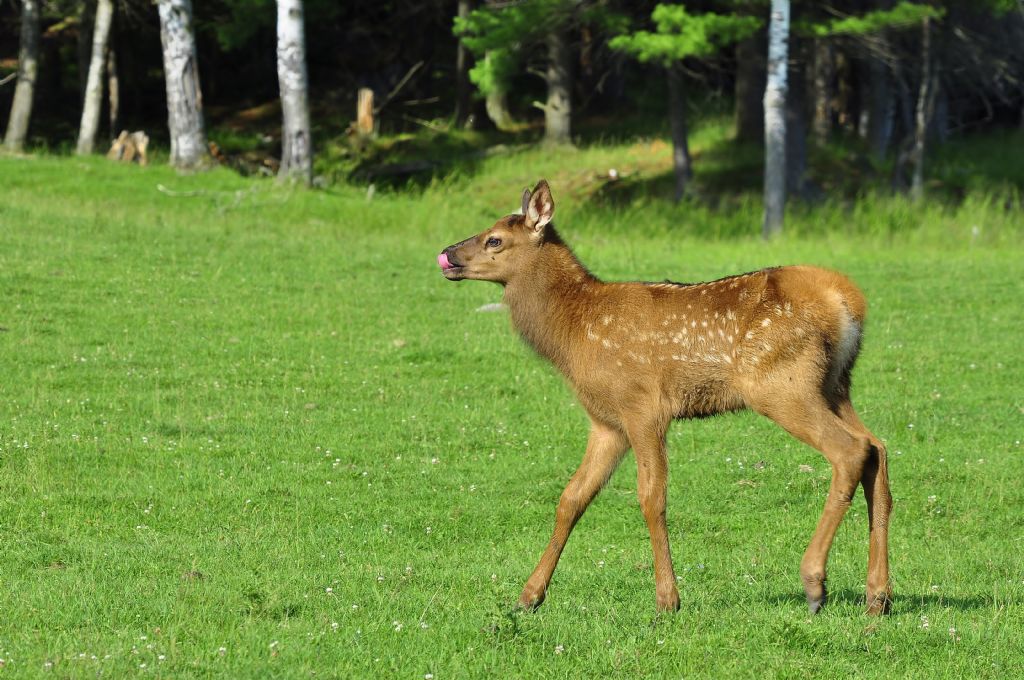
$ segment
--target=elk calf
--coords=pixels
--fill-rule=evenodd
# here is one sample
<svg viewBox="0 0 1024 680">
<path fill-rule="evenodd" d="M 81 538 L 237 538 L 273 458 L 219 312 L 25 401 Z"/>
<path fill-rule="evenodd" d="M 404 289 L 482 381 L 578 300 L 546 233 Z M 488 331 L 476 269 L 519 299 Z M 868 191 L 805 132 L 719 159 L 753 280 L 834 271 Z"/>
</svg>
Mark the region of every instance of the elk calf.
<svg viewBox="0 0 1024 680">
<path fill-rule="evenodd" d="M 887 612 L 890 602 L 887 535 L 891 504 L 884 444 L 861 423 L 850 401 L 851 372 L 859 347 L 866 306 L 862 293 L 842 274 L 807 266 L 778 267 L 699 284 L 602 282 L 587 272 L 551 225 L 554 205 L 547 183 L 543 181 L 522 197 L 522 215 L 506 216 L 478 235 L 445 248 L 437 258 L 446 279 L 477 279 L 501 283 L 514 327 L 537 352 L 551 361 L 565 376 L 591 419 L 586 455 L 558 502 L 554 532 L 518 603 L 532 609 L 542 604 L 554 569 L 572 529 L 630 446 L 637 459 L 639 500 L 652 540 L 658 609 L 677 610 L 679 603 L 666 526 L 667 432 L 671 419 L 695 417 L 748 408 L 769 417 L 798 439 L 822 452 L 834 470 L 823 513 L 801 563 L 800 574 L 811 613 L 825 604 L 826 559 L 837 528 L 860 482 L 867 501 L 870 533 L 867 584 L 867 611 L 872 614 Z"/>
</svg>

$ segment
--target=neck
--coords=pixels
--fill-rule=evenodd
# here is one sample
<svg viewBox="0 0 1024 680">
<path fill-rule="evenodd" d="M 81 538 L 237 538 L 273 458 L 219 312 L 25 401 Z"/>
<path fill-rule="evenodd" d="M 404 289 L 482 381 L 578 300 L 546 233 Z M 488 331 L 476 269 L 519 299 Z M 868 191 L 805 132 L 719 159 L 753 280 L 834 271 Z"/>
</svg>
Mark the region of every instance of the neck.
<svg viewBox="0 0 1024 680">
<path fill-rule="evenodd" d="M 509 308 L 513 324 L 526 341 L 539 353 L 550 360 L 563 370 L 567 368 L 568 346 L 574 336 L 583 326 L 583 309 L 587 300 L 601 284 L 580 262 L 552 228 L 530 264 L 506 283 L 504 298 Z"/>
</svg>

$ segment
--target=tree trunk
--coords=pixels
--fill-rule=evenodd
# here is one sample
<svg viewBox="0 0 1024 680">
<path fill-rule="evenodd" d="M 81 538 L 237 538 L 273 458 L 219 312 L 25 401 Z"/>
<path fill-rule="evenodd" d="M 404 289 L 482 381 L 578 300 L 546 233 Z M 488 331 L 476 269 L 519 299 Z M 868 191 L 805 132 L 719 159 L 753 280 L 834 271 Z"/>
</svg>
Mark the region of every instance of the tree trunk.
<svg viewBox="0 0 1024 680">
<path fill-rule="evenodd" d="M 92 45 L 92 34 L 95 22 L 95 15 L 97 4 L 97 0 L 81 0 L 78 26 L 76 51 L 77 55 L 79 96 L 80 101 L 84 99 L 90 62 Z"/>
<path fill-rule="evenodd" d="M 207 150 L 202 111 L 202 100 L 192 23 L 192 9 L 190 0 L 158 0 L 168 109 L 168 122 L 171 141 L 171 165 L 179 169 L 192 169 L 200 165 L 205 158 Z"/>
<path fill-rule="evenodd" d="M 922 20 L 921 78 L 915 114 L 915 125 L 913 146 L 910 158 L 913 169 L 910 193 L 912 200 L 917 201 L 923 198 L 924 184 L 923 173 L 925 150 L 929 125 L 934 109 L 936 86 L 936 71 L 931 48 L 931 29 L 930 18 L 926 17 Z"/>
<path fill-rule="evenodd" d="M 735 117 L 736 137 L 737 141 L 761 143 L 764 138 L 764 120 L 763 97 L 765 90 L 765 52 L 767 48 L 764 30 L 758 30 L 750 37 L 737 43 L 735 52 L 737 64 L 735 87 Z"/>
<path fill-rule="evenodd" d="M 31 117 L 37 77 L 40 44 L 39 29 L 39 21 L 40 13 L 39 0 L 23 0 L 17 82 L 13 99 L 5 137 L 5 145 L 8 150 L 18 152 L 23 150 Z"/>
<path fill-rule="evenodd" d="M 302 0 L 277 0 L 278 14 L 278 24 L 277 63 L 283 119 L 282 138 L 282 156 L 279 174 L 280 179 L 302 180 L 308 186 L 312 181 L 312 157 L 308 95 L 308 85 Z"/>
<path fill-rule="evenodd" d="M 685 95 L 681 69 L 677 63 L 667 67 L 668 79 L 671 133 L 673 144 L 673 166 L 675 183 L 674 200 L 677 204 L 686 194 L 692 175 L 691 160 L 688 145 L 688 135 L 686 118 Z"/>
<path fill-rule="evenodd" d="M 836 74 L 834 49 L 828 38 L 816 38 L 814 42 L 814 68 L 813 72 L 814 94 L 814 108 L 813 131 L 816 141 L 820 144 L 826 143 L 832 133 L 835 95 L 835 78 Z"/>
<path fill-rule="evenodd" d="M 456 100 L 455 117 L 455 125 L 459 128 L 464 127 L 469 117 L 471 110 L 471 87 L 468 73 L 471 65 L 471 54 L 460 39 L 457 44 L 456 65 L 456 87 L 455 96 Z M 471 0 L 459 0 L 457 7 L 457 16 L 464 19 L 468 16 L 471 10 Z"/>
<path fill-rule="evenodd" d="M 547 37 L 548 61 L 546 76 L 548 93 L 545 108 L 545 144 L 571 144 L 571 101 L 570 96 L 572 87 L 570 53 L 562 30 L 558 29 L 550 32 Z"/>
<path fill-rule="evenodd" d="M 78 155 L 87 155 L 93 152 L 102 109 L 104 67 L 113 12 L 113 0 L 98 0 L 93 36 L 91 56 L 76 151 Z"/>
<path fill-rule="evenodd" d="M 504 82 L 497 78 L 491 90 L 485 94 L 485 108 L 487 116 L 498 130 L 504 131 L 510 129 L 514 123 L 507 102 L 507 93 Z M 485 53 L 484 60 L 489 62 L 502 59 L 502 54 L 490 51 Z"/>
<path fill-rule="evenodd" d="M 895 110 L 895 102 L 892 91 L 892 86 L 888 68 L 883 60 L 872 55 L 869 59 L 869 79 L 865 94 L 868 100 L 866 104 L 868 112 L 867 139 L 870 150 L 876 159 L 884 159 L 892 138 Z"/>
<path fill-rule="evenodd" d="M 107 55 L 107 75 L 109 135 L 112 140 L 118 133 L 118 126 L 120 122 L 120 83 L 118 70 L 116 45 L 112 34 Z"/>
<path fill-rule="evenodd" d="M 785 106 L 786 124 L 785 136 L 786 144 L 786 195 L 801 198 L 806 197 L 806 174 L 808 162 L 807 133 L 806 69 L 808 46 L 806 40 L 794 36 L 788 50 L 790 57 L 788 67 L 787 86 Z"/>
<path fill-rule="evenodd" d="M 782 232 L 786 194 L 786 110 L 787 72 L 790 5 L 789 0 L 772 0 L 769 28 L 769 42 L 767 62 L 767 78 L 764 100 L 765 156 L 763 237 L 768 238 Z"/>
</svg>

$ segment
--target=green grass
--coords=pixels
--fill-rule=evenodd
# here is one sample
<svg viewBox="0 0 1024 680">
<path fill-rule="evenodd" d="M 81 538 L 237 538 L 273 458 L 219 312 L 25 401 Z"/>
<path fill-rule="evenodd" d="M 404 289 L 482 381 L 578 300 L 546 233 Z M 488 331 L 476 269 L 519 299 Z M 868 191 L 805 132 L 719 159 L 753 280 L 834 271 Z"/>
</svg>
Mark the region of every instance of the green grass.
<svg viewBox="0 0 1024 680">
<path fill-rule="evenodd" d="M 293 191 L 219 171 L 181 178 L 164 168 L 120 167 L 100 159 L 0 158 L 0 546 L 0 672 L 17 677 L 467 677 L 1014 677 L 1024 656 L 1024 447 L 1021 217 L 984 193 L 913 208 L 893 197 L 790 213 L 790 236 L 768 245 L 739 234 L 757 232 L 759 208 L 752 200 L 721 210 L 642 199 L 602 203 L 592 178 L 610 163 L 638 166 L 667 152 L 637 143 L 549 155 L 532 149 L 487 159 L 477 172 L 406 195 L 344 187 L 318 192 Z M 807 616 L 796 570 L 823 503 L 830 472 L 822 457 L 751 413 L 677 424 L 671 430 L 669 526 L 683 608 L 677 615 L 655 617 L 650 547 L 635 496 L 635 464 L 628 458 L 576 528 L 542 609 L 533 615 L 509 612 L 550 534 L 557 497 L 583 452 L 587 419 L 559 377 L 516 340 L 503 314 L 474 311 L 501 295 L 494 285 L 443 281 L 434 254 L 514 208 L 521 188 L 543 174 L 552 179 L 561 231 L 598 275 L 609 278 L 701 280 L 778 263 L 807 262 L 844 269 L 862 286 L 872 306 L 853 396 L 866 423 L 888 443 L 895 504 L 891 540 L 895 601 L 892 616 L 870 620 L 861 613 L 867 537 L 865 507 L 859 498 L 839 531 L 830 563 L 831 604 L 817 618 Z"/>
</svg>

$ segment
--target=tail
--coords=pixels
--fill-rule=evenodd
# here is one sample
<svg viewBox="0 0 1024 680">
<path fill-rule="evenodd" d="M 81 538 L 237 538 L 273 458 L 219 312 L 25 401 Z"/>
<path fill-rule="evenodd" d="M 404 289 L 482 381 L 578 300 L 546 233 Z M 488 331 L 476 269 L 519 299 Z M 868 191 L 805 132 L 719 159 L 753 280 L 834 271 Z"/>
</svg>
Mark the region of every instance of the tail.
<svg viewBox="0 0 1024 680">
<path fill-rule="evenodd" d="M 866 307 L 865 298 L 853 284 L 843 277 L 830 290 L 834 301 L 837 317 L 836 331 L 829 343 L 829 368 L 825 382 L 826 394 L 848 395 L 852 369 L 860 350 Z"/>
</svg>

